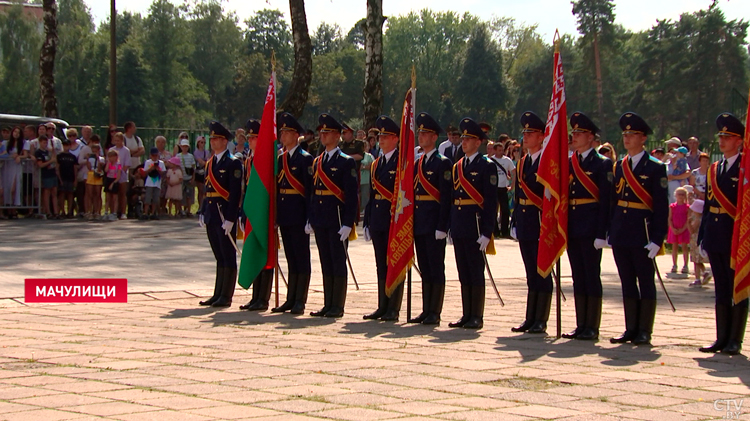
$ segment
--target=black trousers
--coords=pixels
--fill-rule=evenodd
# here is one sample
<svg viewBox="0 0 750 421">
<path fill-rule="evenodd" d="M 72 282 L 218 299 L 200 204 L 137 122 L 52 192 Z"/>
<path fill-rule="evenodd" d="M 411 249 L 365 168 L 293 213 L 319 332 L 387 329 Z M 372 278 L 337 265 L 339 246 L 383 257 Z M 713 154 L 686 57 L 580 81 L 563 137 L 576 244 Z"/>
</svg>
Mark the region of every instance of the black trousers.
<svg viewBox="0 0 750 421">
<path fill-rule="evenodd" d="M 232 243 L 236 238 L 236 223 L 233 227 L 231 233 L 231 238 L 226 235 L 218 217 L 210 220 L 206 226 L 207 234 L 211 248 L 217 261 L 217 267 L 221 267 L 233 269 L 237 269 L 236 251 Z"/>
<path fill-rule="evenodd" d="M 446 283 L 445 268 L 445 260 L 446 240 L 436 240 L 433 233 L 414 237 L 417 261 L 421 272 L 422 281 L 430 283 L 443 285 Z"/>
<path fill-rule="evenodd" d="M 531 241 L 525 240 L 519 242 L 520 249 L 524 265 L 527 278 L 527 285 L 530 290 L 550 294 L 553 292 L 553 284 L 551 274 L 544 278 L 538 273 L 537 268 L 538 247 L 539 243 L 538 241 Z"/>
<path fill-rule="evenodd" d="M 593 297 L 602 297 L 601 270 L 601 264 L 602 250 L 597 250 L 594 246 L 594 242 L 595 238 L 569 238 L 567 251 L 571 267 L 572 273 L 574 291 L 574 295 L 583 295 Z"/>
<path fill-rule="evenodd" d="M 281 226 L 280 229 L 284 251 L 288 266 L 288 273 L 305 274 L 311 274 L 310 237 L 304 230 L 304 225 L 293 225 L 291 226 Z"/>
<path fill-rule="evenodd" d="M 349 241 L 341 242 L 338 230 L 333 228 L 313 227 L 320 258 L 322 274 L 323 276 L 340 277 L 346 278 L 347 274 L 346 259 L 346 253 L 345 248 Z"/>
<path fill-rule="evenodd" d="M 479 249 L 479 245 L 474 238 L 464 238 L 460 239 L 456 238 L 453 241 L 456 260 L 460 283 L 463 285 L 474 286 L 485 286 L 484 268 L 485 264 L 483 254 Z"/>
<path fill-rule="evenodd" d="M 500 222 L 499 226 L 500 230 L 500 235 L 504 237 L 508 237 L 510 233 L 509 228 L 510 212 L 509 207 L 508 188 L 497 188 L 497 196 L 499 207 L 498 207 L 500 214 Z"/>
<path fill-rule="evenodd" d="M 612 248 L 615 261 L 622 285 L 623 298 L 656 300 L 655 273 L 655 269 L 652 259 L 648 259 L 648 250 L 642 247 L 618 246 L 613 246 Z"/>
<path fill-rule="evenodd" d="M 389 233 L 388 231 L 370 231 L 375 257 L 377 277 L 378 280 L 385 280 L 387 276 L 388 241 Z"/>
<path fill-rule="evenodd" d="M 710 263 L 715 285 L 715 304 L 730 307 L 733 303 L 733 295 L 735 271 L 731 268 L 730 263 L 731 257 L 729 253 L 708 253 Z M 748 307 L 748 300 L 744 300 L 734 305 Z"/>
</svg>

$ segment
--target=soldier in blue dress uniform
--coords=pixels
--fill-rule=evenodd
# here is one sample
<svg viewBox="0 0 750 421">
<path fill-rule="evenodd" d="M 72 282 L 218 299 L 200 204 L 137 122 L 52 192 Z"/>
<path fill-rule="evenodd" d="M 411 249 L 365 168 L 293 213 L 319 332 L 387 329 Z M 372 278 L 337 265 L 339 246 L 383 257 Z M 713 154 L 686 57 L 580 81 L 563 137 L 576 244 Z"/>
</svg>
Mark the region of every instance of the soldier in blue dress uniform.
<svg viewBox="0 0 750 421">
<path fill-rule="evenodd" d="M 274 268 L 263 268 L 253 281 L 252 286 L 252 298 L 248 303 L 240 306 L 240 310 L 257 311 L 264 311 L 268 309 L 272 291 Z M 249 182 L 256 147 L 261 124 L 260 120 L 254 119 L 248 119 L 245 124 L 245 128 L 249 149 L 235 155 L 239 159 L 244 156 L 244 169 L 243 198 L 240 202 L 240 210 L 241 220 L 245 218 L 242 205 L 244 202 L 244 193 Z"/>
<path fill-rule="evenodd" d="M 459 125 L 462 136 L 462 148 L 465 155 L 454 164 L 452 172 L 453 178 L 452 206 L 450 213 L 450 234 L 453 241 L 457 266 L 461 288 L 463 315 L 458 321 L 449 324 L 450 327 L 459 327 L 477 329 L 482 328 L 485 299 L 485 262 L 483 254 L 491 241 L 497 212 L 496 188 L 497 182 L 497 173 L 495 165 L 487 158 L 479 154 L 478 150 L 486 135 L 475 121 L 469 118 L 464 118 Z"/>
<path fill-rule="evenodd" d="M 576 330 L 562 335 L 566 338 L 585 340 L 594 340 L 598 338 L 601 317 L 602 301 L 601 266 L 602 248 L 606 246 L 607 233 L 610 217 L 613 161 L 599 154 L 592 146 L 599 129 L 584 113 L 576 112 L 570 117 L 570 125 L 572 129 L 572 146 L 575 150 L 569 160 L 570 174 L 568 230 L 568 240 L 567 251 L 572 271 L 576 316 Z"/>
<path fill-rule="evenodd" d="M 668 185 L 665 165 L 648 154 L 644 147 L 647 137 L 652 131 L 644 119 L 635 113 L 629 112 L 621 116 L 619 122 L 623 135 L 623 142 L 628 154 L 615 164 L 613 181 L 614 193 L 612 215 L 609 233 L 609 238 L 622 286 L 626 331 L 621 335 L 610 339 L 610 343 L 650 344 L 656 309 L 655 269 L 653 260 L 661 248 L 668 229 L 669 206 L 667 189 Z"/>
<path fill-rule="evenodd" d="M 320 114 L 319 121 L 320 142 L 325 149 L 313 162 L 313 189 L 309 214 L 309 226 L 305 227 L 308 233 L 314 231 L 321 263 L 324 292 L 324 306 L 319 311 L 311 312 L 311 316 L 343 317 L 347 286 L 346 249 L 358 212 L 358 196 L 359 182 L 354 159 L 341 152 L 338 147 L 342 129 L 341 123 L 328 114 Z"/>
<path fill-rule="evenodd" d="M 280 141 L 284 148 L 283 154 L 277 158 L 279 171 L 277 182 L 276 223 L 280 228 L 288 269 L 288 282 L 287 299 L 284 304 L 270 311 L 275 312 L 284 312 L 288 310 L 293 314 L 303 314 L 307 298 L 311 273 L 310 250 L 310 236 L 304 231 L 308 220 L 308 211 L 312 188 L 312 167 L 313 157 L 299 147 L 299 137 L 303 135 L 305 130 L 290 113 L 285 112 L 278 115 L 277 122 L 280 132 Z"/>
<path fill-rule="evenodd" d="M 420 315 L 408 321 L 410 323 L 421 323 L 427 325 L 435 325 L 440 323 L 445 290 L 445 261 L 446 239 L 449 225 L 452 196 L 452 162 L 438 152 L 435 145 L 441 130 L 439 124 L 428 114 L 424 112 L 415 117 L 418 134 L 418 143 L 425 153 L 415 163 L 414 192 L 415 203 L 414 212 L 414 238 L 417 260 L 421 271 L 423 311 Z"/>
<path fill-rule="evenodd" d="M 514 332 L 545 333 L 552 299 L 553 285 L 551 276 L 543 277 L 537 272 L 537 263 L 540 229 L 540 215 L 544 190 L 543 185 L 536 180 L 544 137 L 545 123 L 534 112 L 528 111 L 523 113 L 520 120 L 523 128 L 523 145 L 529 152 L 521 158 L 516 169 L 517 173 L 515 191 L 515 204 L 511 224 L 511 236 L 518 240 L 521 253 L 524 263 L 528 287 L 526 313 L 524 323 L 510 329 Z"/>
<path fill-rule="evenodd" d="M 213 154 L 206 166 L 206 194 L 198 213 L 200 225 L 206 227 L 208 239 L 217 262 L 217 267 L 214 293 L 212 297 L 198 304 L 216 307 L 227 307 L 231 305 L 237 274 L 237 266 L 236 251 L 232 243 L 236 238 L 236 229 L 242 185 L 242 163 L 227 151 L 227 144 L 232 138 L 232 134 L 218 122 L 213 121 L 209 124 L 210 138 L 210 143 Z"/>
<path fill-rule="evenodd" d="M 375 255 L 378 289 L 378 308 L 373 312 L 362 317 L 366 319 L 380 319 L 384 321 L 397 321 L 401 305 L 403 293 L 403 282 L 392 293 L 389 298 L 386 294 L 386 283 L 388 264 L 388 247 L 391 219 L 391 206 L 393 199 L 395 182 L 399 155 L 398 146 L 400 126 L 387 116 L 383 115 L 377 119 L 376 126 L 379 132 L 379 143 L 382 153 L 373 163 L 371 169 L 371 183 L 370 198 L 365 211 L 363 224 L 365 235 L 365 240 L 372 240 Z"/>
<path fill-rule="evenodd" d="M 719 148 L 724 157 L 710 167 L 708 176 L 706 201 L 699 233 L 698 243 L 709 259 L 715 282 L 715 303 L 717 340 L 711 345 L 700 348 L 701 352 L 713 353 L 718 352 L 735 355 L 740 353 L 748 315 L 748 300 L 745 299 L 738 303 L 733 303 L 733 293 L 735 272 L 730 265 L 734 222 L 736 214 L 738 187 L 740 177 L 741 151 L 745 128 L 739 119 L 729 113 L 721 113 L 716 120 L 719 138 Z"/>
</svg>

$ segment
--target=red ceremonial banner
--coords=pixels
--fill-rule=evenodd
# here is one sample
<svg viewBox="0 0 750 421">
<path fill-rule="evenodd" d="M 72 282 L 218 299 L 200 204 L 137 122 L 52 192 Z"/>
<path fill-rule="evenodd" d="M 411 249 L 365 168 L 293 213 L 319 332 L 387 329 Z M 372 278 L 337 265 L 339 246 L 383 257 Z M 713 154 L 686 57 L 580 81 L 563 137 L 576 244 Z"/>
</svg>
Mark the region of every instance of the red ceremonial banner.
<svg viewBox="0 0 750 421">
<path fill-rule="evenodd" d="M 127 303 L 127 279 L 74 279 L 52 278 L 50 279 L 25 279 L 25 293 L 24 302 L 29 303 L 49 303 L 53 302 L 76 303 Z"/>
<path fill-rule="evenodd" d="M 568 142 L 566 101 L 562 62 L 560 56 L 559 50 L 556 45 L 554 56 L 554 68 L 553 89 L 545 132 L 545 138 L 537 176 L 538 181 L 546 187 L 542 207 L 540 237 L 538 252 L 537 269 L 538 273 L 545 277 L 550 274 L 555 263 L 565 250 L 567 245 L 569 169 L 568 162 Z"/>
<path fill-rule="evenodd" d="M 414 155 L 415 141 L 414 112 L 415 90 L 413 86 L 406 94 L 402 115 L 398 162 L 393 198 L 391 202 L 391 221 L 388 244 L 388 266 L 386 280 L 386 295 L 390 297 L 393 292 L 405 279 L 407 270 L 411 267 L 414 255 L 413 217 L 414 209 Z"/>
<path fill-rule="evenodd" d="M 734 287 L 734 302 L 737 303 L 750 297 L 750 104 L 749 102 L 746 117 L 743 150 L 740 167 L 740 181 L 738 185 L 738 200 L 732 240 L 731 260 L 732 266 L 735 270 Z"/>
</svg>

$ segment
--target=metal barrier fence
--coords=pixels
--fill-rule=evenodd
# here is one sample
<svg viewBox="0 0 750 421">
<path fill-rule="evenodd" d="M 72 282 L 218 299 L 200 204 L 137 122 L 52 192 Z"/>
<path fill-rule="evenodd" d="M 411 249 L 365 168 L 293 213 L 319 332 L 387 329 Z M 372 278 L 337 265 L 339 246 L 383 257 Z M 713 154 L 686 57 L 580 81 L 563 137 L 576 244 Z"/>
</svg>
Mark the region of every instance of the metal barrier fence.
<svg viewBox="0 0 750 421">
<path fill-rule="evenodd" d="M 35 161 L 30 158 L 23 158 L 18 162 L 13 158 L 9 156 L 0 156 L 0 187 L 4 191 L 0 197 L 0 209 L 27 209 L 40 211 L 41 207 L 41 191 L 40 187 L 41 179 L 41 168 L 34 165 Z"/>
</svg>

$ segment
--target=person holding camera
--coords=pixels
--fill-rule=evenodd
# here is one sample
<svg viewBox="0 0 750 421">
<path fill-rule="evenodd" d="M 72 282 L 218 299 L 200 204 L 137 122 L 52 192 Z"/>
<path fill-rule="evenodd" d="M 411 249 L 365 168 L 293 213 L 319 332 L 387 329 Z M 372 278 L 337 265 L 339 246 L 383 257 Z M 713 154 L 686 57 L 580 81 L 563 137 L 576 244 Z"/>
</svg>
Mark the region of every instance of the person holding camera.
<svg viewBox="0 0 750 421">
<path fill-rule="evenodd" d="M 184 138 L 180 141 L 179 146 L 181 151 L 178 155 L 183 176 L 182 187 L 182 204 L 183 206 L 181 216 L 192 217 L 191 208 L 194 202 L 195 182 L 196 162 L 195 158 L 190 152 L 190 144 L 188 138 Z"/>
<path fill-rule="evenodd" d="M 166 172 L 165 164 L 159 158 L 159 149 L 153 146 L 150 151 L 150 158 L 146 161 L 142 170 L 145 181 L 145 192 L 144 211 L 141 217 L 142 221 L 149 218 L 153 220 L 158 220 L 161 186 L 163 176 Z"/>
</svg>

